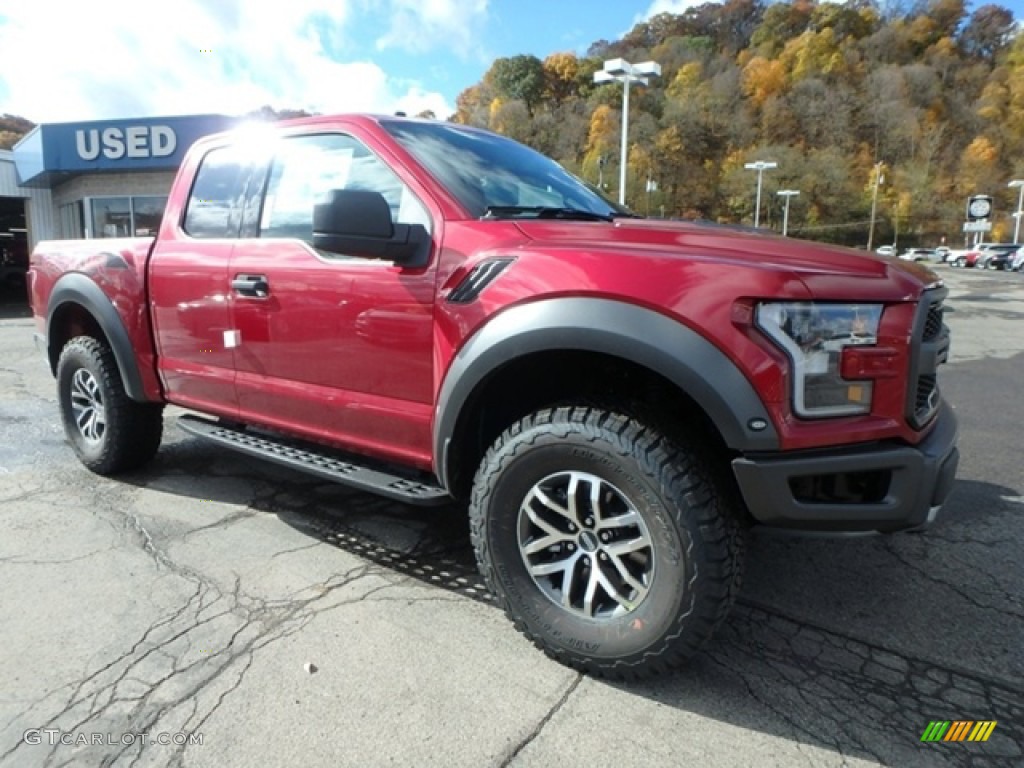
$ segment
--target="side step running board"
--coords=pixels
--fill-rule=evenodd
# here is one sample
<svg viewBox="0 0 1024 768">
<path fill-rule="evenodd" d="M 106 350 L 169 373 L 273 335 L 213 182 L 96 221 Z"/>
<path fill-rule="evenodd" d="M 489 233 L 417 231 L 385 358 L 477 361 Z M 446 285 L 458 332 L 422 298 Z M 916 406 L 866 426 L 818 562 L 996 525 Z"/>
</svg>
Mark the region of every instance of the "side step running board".
<svg viewBox="0 0 1024 768">
<path fill-rule="evenodd" d="M 389 473 L 381 469 L 360 465 L 349 457 L 341 458 L 325 447 L 232 428 L 191 415 L 182 415 L 177 425 L 186 432 L 234 450 L 340 483 L 406 503 L 424 506 L 442 505 L 452 501 L 451 497 L 442 487 Z"/>
</svg>

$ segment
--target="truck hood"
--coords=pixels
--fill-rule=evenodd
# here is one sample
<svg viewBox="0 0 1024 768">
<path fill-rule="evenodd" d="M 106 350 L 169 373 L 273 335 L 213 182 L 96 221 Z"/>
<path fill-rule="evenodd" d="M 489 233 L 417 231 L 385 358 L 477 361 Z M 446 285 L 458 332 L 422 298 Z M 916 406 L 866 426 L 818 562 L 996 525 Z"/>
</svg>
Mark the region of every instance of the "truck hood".
<svg viewBox="0 0 1024 768">
<path fill-rule="evenodd" d="M 924 288 L 941 282 L 933 272 L 914 262 L 901 261 L 847 248 L 789 238 L 743 228 L 712 224 L 644 219 L 616 219 L 613 223 L 564 221 L 518 220 L 517 225 L 526 237 L 550 247 L 572 247 L 595 251 L 611 251 L 656 259 L 679 258 L 720 261 L 762 269 L 786 271 L 806 283 L 813 294 L 825 293 L 835 278 L 862 278 L 872 282 L 887 281 L 899 285 L 898 292 L 910 299 L 916 298 Z"/>
</svg>

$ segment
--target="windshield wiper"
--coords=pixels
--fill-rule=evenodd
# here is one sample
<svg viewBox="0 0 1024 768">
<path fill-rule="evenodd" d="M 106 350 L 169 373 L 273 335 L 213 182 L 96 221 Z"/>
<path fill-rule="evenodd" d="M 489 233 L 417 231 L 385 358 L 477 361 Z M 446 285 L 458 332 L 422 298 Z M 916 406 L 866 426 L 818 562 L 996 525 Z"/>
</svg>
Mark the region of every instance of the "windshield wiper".
<svg viewBox="0 0 1024 768">
<path fill-rule="evenodd" d="M 613 214 L 601 214 L 579 209 L 566 207 L 524 206 L 488 206 L 482 218 L 489 219 L 527 217 L 541 219 L 560 219 L 590 221 L 604 221 L 609 222 L 613 220 Z"/>
</svg>

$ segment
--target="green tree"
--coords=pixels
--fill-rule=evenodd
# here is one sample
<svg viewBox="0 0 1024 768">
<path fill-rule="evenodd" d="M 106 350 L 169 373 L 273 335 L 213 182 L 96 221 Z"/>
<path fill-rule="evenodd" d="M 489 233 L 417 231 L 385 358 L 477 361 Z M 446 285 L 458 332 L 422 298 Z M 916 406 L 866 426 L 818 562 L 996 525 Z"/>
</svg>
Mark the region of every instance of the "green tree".
<svg viewBox="0 0 1024 768">
<path fill-rule="evenodd" d="M 543 98 L 546 82 L 544 65 L 540 59 L 531 55 L 518 55 L 513 57 L 499 58 L 494 62 L 485 77 L 485 81 L 491 83 L 498 96 L 508 99 L 515 99 L 523 102 L 530 116 Z"/>
</svg>

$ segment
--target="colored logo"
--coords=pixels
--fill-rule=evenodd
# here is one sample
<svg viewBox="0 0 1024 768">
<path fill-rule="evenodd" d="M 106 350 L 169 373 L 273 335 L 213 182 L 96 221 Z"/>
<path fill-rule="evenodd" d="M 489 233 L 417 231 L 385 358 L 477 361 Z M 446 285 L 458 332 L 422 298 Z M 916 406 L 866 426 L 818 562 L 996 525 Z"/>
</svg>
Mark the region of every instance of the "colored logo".
<svg viewBox="0 0 1024 768">
<path fill-rule="evenodd" d="M 926 728 L 920 739 L 923 742 L 962 742 L 966 741 L 975 742 L 981 742 L 988 741 L 997 724 L 997 721 L 931 721 Z"/>
</svg>

